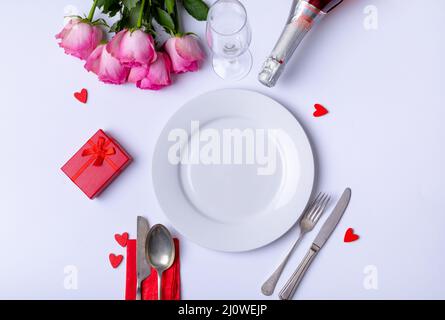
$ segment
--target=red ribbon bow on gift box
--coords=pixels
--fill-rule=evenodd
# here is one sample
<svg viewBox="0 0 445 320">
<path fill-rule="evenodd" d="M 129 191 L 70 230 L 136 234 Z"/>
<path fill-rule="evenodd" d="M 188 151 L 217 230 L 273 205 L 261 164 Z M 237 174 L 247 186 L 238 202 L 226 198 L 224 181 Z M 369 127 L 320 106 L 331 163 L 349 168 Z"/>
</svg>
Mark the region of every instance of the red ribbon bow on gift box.
<svg viewBox="0 0 445 320">
<path fill-rule="evenodd" d="M 105 138 L 101 137 L 99 137 L 97 143 L 95 144 L 89 141 L 92 146 L 91 148 L 85 149 L 83 150 L 82 155 L 83 156 L 87 156 L 91 155 L 95 158 L 93 165 L 96 166 L 101 166 L 103 163 L 106 157 L 110 155 L 114 155 L 116 152 L 114 148 L 112 147 L 107 148 L 107 146 L 110 141 L 106 142 Z"/>
<path fill-rule="evenodd" d="M 117 165 L 110 159 L 107 157 L 116 154 L 115 148 L 111 147 L 107 148 L 108 144 L 112 141 L 107 140 L 103 137 L 99 137 L 97 143 L 95 144 L 89 139 L 88 144 L 92 147 L 83 150 L 81 155 L 84 157 L 91 156 L 88 160 L 71 178 L 74 181 L 85 171 L 87 167 L 93 163 L 94 166 L 101 166 L 105 160 L 115 171 L 119 169 Z"/>
</svg>

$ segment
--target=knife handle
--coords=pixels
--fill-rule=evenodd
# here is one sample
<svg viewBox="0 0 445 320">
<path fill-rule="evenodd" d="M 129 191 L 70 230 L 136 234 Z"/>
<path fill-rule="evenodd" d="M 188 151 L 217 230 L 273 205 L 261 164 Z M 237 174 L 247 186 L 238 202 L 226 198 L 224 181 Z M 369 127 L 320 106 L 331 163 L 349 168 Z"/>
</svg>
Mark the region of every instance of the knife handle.
<svg viewBox="0 0 445 320">
<path fill-rule="evenodd" d="M 315 257 L 319 249 L 317 246 L 313 245 L 311 247 L 302 261 L 280 292 L 279 297 L 283 300 L 288 300 L 292 298 L 295 292 L 305 273 L 309 267 L 311 263 Z"/>
</svg>

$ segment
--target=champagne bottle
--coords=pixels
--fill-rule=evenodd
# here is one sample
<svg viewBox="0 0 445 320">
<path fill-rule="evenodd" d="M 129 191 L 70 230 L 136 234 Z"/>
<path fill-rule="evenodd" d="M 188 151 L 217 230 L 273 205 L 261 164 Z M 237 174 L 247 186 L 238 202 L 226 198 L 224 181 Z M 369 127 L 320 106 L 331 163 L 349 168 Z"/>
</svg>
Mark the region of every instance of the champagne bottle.
<svg viewBox="0 0 445 320">
<path fill-rule="evenodd" d="M 324 15 L 332 10 L 344 0 L 294 0 L 291 8 L 289 17 L 285 27 L 271 54 L 266 60 L 258 77 L 259 81 L 266 86 L 273 87 L 279 78 L 286 64 L 305 36 L 317 22 L 321 20 Z"/>
</svg>

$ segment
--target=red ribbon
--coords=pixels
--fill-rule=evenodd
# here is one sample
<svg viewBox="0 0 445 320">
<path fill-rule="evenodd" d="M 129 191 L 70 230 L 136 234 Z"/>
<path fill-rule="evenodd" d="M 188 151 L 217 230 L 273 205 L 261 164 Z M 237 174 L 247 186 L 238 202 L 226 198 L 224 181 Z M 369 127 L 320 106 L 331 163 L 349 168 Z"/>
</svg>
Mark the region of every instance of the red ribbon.
<svg viewBox="0 0 445 320">
<path fill-rule="evenodd" d="M 106 141 L 104 137 L 99 137 L 97 143 L 92 145 L 92 147 L 87 149 L 83 149 L 82 156 L 87 156 L 91 155 L 95 158 L 93 165 L 96 166 L 101 166 L 107 156 L 114 155 L 116 152 L 114 148 L 113 147 L 107 148 L 107 144 L 108 145 L 110 141 Z"/>
<path fill-rule="evenodd" d="M 110 159 L 108 157 L 117 153 L 114 147 L 107 147 L 111 141 L 107 140 L 103 137 L 99 137 L 97 142 L 95 145 L 90 139 L 88 142 L 91 147 L 83 150 L 81 155 L 82 157 L 91 156 L 86 163 L 82 165 L 82 166 L 71 179 L 74 181 L 85 171 L 87 167 L 93 164 L 93 166 L 102 166 L 105 160 L 115 171 L 119 169 L 115 163 Z"/>
</svg>

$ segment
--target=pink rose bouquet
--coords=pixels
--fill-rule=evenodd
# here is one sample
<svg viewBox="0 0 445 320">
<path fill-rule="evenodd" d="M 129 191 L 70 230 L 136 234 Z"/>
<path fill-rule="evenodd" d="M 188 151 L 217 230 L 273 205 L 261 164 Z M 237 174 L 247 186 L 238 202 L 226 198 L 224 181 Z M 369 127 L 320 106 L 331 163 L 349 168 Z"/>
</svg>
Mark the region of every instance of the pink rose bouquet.
<svg viewBox="0 0 445 320">
<path fill-rule="evenodd" d="M 94 0 L 88 16 L 83 18 L 79 16 L 72 17 L 62 31 L 56 35 L 60 45 L 67 53 L 85 61 L 85 69 L 96 74 L 100 81 L 112 84 L 134 83 L 140 89 L 158 90 L 172 84 L 172 75 L 186 72 L 197 71 L 205 55 L 199 43 L 198 37 L 189 33 L 185 33 L 180 30 L 178 7 L 175 0 L 133 0 L 129 1 L 115 0 Z M 207 17 L 208 7 L 202 0 L 185 0 L 182 5 L 191 16 L 200 21 L 205 21 Z M 171 36 L 163 44 L 157 41 L 159 35 L 153 26 L 154 20 Z M 110 17 L 118 17 L 110 28 L 104 19 L 93 20 L 96 8 L 100 9 L 102 13 Z M 103 39 L 105 27 L 115 35 L 108 41 Z"/>
</svg>

